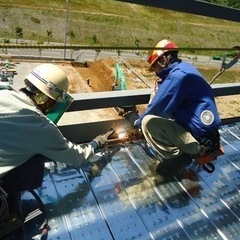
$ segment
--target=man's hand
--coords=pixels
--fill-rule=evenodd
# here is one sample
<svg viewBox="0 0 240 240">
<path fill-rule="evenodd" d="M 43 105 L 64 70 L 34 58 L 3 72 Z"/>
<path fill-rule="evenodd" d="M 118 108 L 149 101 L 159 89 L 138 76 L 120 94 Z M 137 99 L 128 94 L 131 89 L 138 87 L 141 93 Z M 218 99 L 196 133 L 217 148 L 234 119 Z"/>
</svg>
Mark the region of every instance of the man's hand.
<svg viewBox="0 0 240 240">
<path fill-rule="evenodd" d="M 116 131 L 112 129 L 111 130 L 103 134 L 99 135 L 92 140 L 95 141 L 97 144 L 97 148 L 101 148 L 106 144 L 108 139 L 108 138 Z"/>
</svg>

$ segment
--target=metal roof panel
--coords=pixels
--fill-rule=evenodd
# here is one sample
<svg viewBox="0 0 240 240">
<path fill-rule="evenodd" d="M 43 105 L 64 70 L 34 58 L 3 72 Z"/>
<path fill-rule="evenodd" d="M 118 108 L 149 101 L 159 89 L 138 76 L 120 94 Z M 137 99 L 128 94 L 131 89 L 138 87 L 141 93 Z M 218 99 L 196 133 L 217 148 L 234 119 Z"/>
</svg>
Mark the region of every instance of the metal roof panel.
<svg viewBox="0 0 240 240">
<path fill-rule="evenodd" d="M 239 210 L 240 200 L 240 159 L 239 155 L 240 141 L 240 123 L 222 126 L 220 130 L 222 144 L 226 153 L 213 162 L 216 169 L 212 174 L 206 172 L 194 162 L 181 178 L 175 177 L 165 183 L 160 176 L 151 170 L 151 166 L 158 160 L 157 154 L 148 146 L 144 140 L 129 143 L 110 145 L 97 153 L 79 169 L 59 163 L 50 162 L 46 164 L 46 170 L 43 184 L 37 191 L 46 208 L 50 228 L 47 239 L 105 239 L 201 239 L 238 239 L 240 232 L 239 224 L 240 214 Z M 43 220 L 43 214 L 37 210 L 38 204 L 30 193 L 26 192 L 22 195 L 22 204 L 23 214 L 28 216 L 24 228 L 14 233 L 12 237 L 20 236 L 24 239 L 40 239 L 41 227 Z"/>
</svg>

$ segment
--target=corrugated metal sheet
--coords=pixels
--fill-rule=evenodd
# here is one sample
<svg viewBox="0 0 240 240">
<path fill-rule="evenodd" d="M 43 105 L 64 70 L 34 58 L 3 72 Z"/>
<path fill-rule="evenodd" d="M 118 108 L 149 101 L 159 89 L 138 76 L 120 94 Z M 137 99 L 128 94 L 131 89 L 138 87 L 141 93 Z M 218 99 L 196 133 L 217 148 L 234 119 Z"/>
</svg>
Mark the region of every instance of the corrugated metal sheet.
<svg viewBox="0 0 240 240">
<path fill-rule="evenodd" d="M 45 205 L 49 222 L 50 229 L 47 239 L 56 240 L 69 239 L 80 240 L 106 240 L 114 239 L 118 240 L 131 239 L 182 239 L 239 239 L 240 233 L 240 159 L 239 155 L 240 145 L 240 123 L 223 126 L 220 131 L 222 144 L 226 153 L 219 157 L 214 164 L 216 168 L 212 175 L 206 172 L 194 163 L 190 167 L 181 177 L 175 177 L 164 182 L 161 176 L 157 175 L 150 167 L 158 160 L 155 153 L 143 140 L 132 143 L 113 145 L 96 154 L 91 160 L 78 169 L 61 164 L 47 163 L 43 185 L 37 191 Z M 43 214 L 36 210 L 38 206 L 36 201 L 30 193 L 26 192 L 22 196 L 23 215 L 29 214 L 23 229 L 19 230 L 13 234 L 10 239 L 40 239 L 41 227 L 43 220 Z"/>
</svg>

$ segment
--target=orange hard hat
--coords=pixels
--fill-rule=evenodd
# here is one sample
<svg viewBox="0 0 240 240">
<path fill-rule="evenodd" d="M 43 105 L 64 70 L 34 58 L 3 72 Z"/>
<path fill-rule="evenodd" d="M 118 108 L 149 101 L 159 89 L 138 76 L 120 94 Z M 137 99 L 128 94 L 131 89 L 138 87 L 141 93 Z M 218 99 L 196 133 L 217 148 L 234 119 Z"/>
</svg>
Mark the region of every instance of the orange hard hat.
<svg viewBox="0 0 240 240">
<path fill-rule="evenodd" d="M 148 56 L 148 62 L 150 63 L 151 67 L 153 63 L 166 52 L 171 51 L 178 51 L 177 48 L 176 44 L 168 40 L 164 39 L 163 39 L 156 44 L 155 48 L 164 48 L 162 49 L 154 49 L 149 51 Z"/>
</svg>

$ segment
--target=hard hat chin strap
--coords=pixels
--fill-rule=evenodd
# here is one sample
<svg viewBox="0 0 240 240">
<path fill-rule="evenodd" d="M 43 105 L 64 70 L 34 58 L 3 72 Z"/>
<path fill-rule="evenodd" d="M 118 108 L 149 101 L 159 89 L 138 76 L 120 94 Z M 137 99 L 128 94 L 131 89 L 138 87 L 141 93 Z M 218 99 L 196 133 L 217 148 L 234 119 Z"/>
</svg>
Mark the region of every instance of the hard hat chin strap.
<svg viewBox="0 0 240 240">
<path fill-rule="evenodd" d="M 166 62 L 165 67 L 169 66 L 169 64 L 170 64 L 172 59 L 172 55 L 171 54 L 166 56 L 165 54 L 166 60 L 167 58 Z"/>
<path fill-rule="evenodd" d="M 164 69 L 165 68 L 169 66 L 171 58 L 171 55 L 165 56 L 167 55 L 162 55 L 164 56 L 160 57 L 157 63 L 160 67 Z"/>
<path fill-rule="evenodd" d="M 166 67 L 164 63 L 163 65 L 159 60 L 157 64 L 162 68 L 165 68 Z"/>
</svg>

